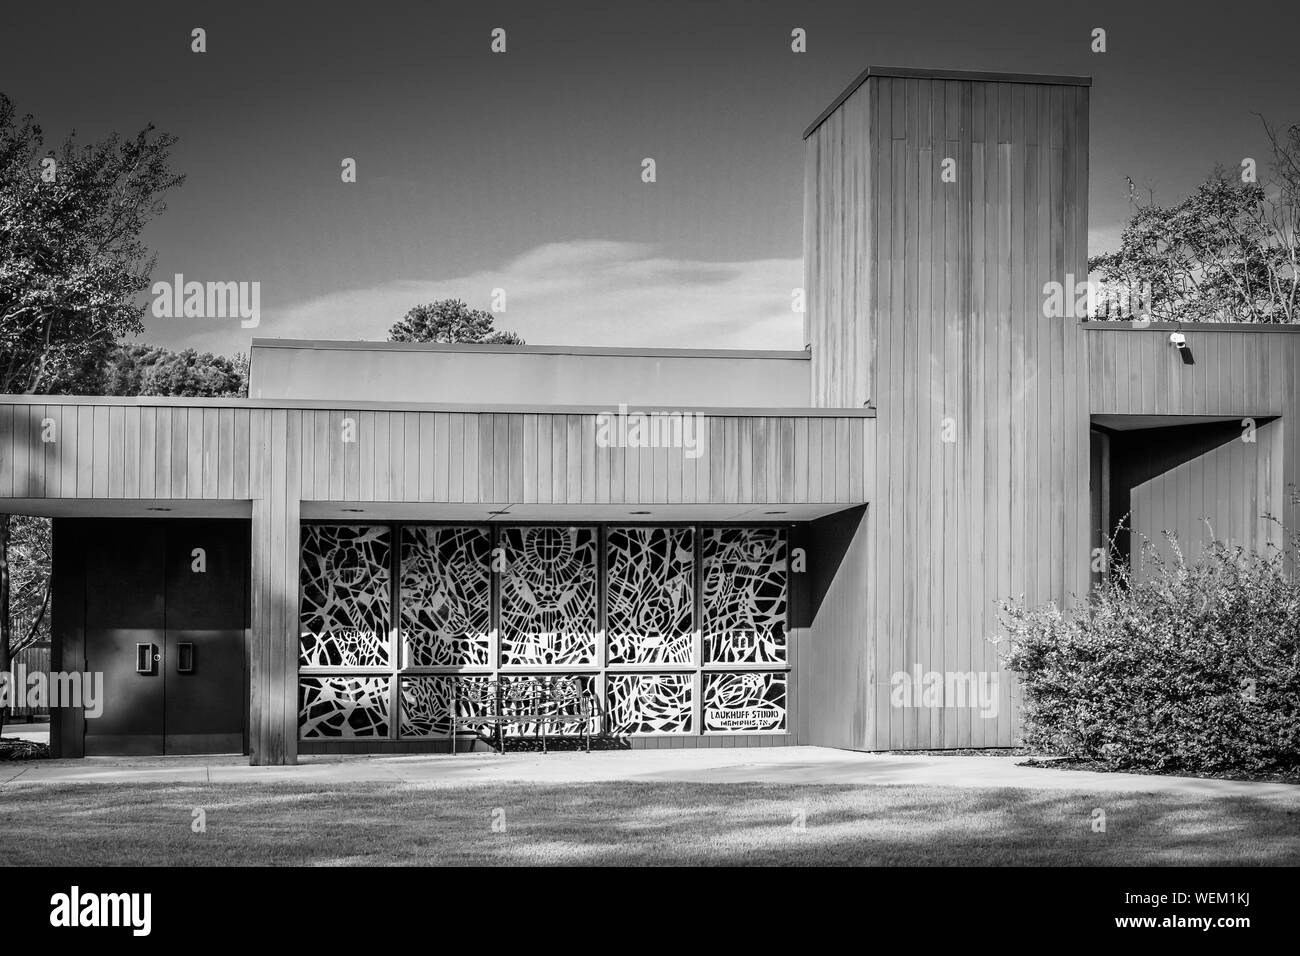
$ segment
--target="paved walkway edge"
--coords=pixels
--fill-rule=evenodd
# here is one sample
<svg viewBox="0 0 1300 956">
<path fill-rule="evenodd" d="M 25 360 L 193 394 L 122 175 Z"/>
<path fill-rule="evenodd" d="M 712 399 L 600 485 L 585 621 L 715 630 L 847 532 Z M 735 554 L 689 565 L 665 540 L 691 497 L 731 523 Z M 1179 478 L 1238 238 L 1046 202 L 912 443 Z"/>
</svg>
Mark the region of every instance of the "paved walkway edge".
<svg viewBox="0 0 1300 956">
<path fill-rule="evenodd" d="M 657 782 L 765 783 L 778 785 L 935 786 L 1093 792 L 1179 793 L 1210 797 L 1256 797 L 1300 805 L 1300 785 L 1054 769 L 1018 766 L 1026 757 L 993 755 L 909 755 L 862 753 L 811 747 L 786 747 L 757 750 L 717 749 L 494 754 L 305 757 L 293 767 L 249 767 L 245 757 L 86 758 L 81 760 L 31 761 L 0 766 L 0 786 L 7 789 L 66 784 L 136 785 L 141 784 L 197 785 L 259 782 L 327 785 L 384 782 L 429 787 L 448 787 L 500 783 L 564 784 L 618 781 Z"/>
</svg>

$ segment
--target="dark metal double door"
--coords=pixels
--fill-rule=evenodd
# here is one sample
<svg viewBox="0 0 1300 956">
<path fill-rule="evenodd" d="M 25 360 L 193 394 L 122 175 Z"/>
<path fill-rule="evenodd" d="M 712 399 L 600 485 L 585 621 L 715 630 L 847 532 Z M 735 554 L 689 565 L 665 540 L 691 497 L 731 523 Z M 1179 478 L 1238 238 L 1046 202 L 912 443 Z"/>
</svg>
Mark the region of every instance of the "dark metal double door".
<svg viewBox="0 0 1300 956">
<path fill-rule="evenodd" d="M 244 751 L 246 706 L 245 637 L 249 621 L 248 594 L 249 527 L 244 521 L 170 519 L 90 521 L 83 531 L 86 584 L 86 670 L 103 673 L 102 715 L 85 721 L 85 754 L 131 755 L 237 753 Z"/>
</svg>

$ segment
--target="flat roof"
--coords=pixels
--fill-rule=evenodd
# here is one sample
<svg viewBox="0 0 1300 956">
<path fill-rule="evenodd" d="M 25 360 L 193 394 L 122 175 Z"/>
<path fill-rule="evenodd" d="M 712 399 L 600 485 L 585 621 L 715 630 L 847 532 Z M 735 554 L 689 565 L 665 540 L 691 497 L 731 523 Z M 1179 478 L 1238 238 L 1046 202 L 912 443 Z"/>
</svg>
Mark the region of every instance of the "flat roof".
<svg viewBox="0 0 1300 956">
<path fill-rule="evenodd" d="M 585 415 L 610 414 L 620 410 L 617 404 L 543 404 L 415 402 L 334 399 L 232 398 L 157 396 L 13 395 L 0 394 L 0 406 L 127 406 L 204 408 L 287 409 L 306 409 L 339 411 L 440 412 L 479 414 L 566 414 Z M 677 406 L 654 403 L 626 405 L 630 412 L 674 414 L 697 414 L 718 417 L 876 418 L 876 408 L 684 405 Z"/>
<path fill-rule="evenodd" d="M 895 77 L 968 81 L 1022 83 L 1048 85 L 1092 86 L 1092 78 L 1085 76 L 1037 74 L 952 70 L 942 70 L 870 65 L 860 73 L 804 131 L 802 138 L 806 139 L 870 77 Z"/>
<path fill-rule="evenodd" d="M 271 338 L 253 338 L 252 347 L 326 350 L 369 351 L 437 352 L 586 355 L 634 357 L 757 359 L 780 360 L 810 360 L 809 350 L 771 350 L 605 347 L 491 344 L 483 343 L 425 343 L 380 341 L 310 340 Z"/>
</svg>

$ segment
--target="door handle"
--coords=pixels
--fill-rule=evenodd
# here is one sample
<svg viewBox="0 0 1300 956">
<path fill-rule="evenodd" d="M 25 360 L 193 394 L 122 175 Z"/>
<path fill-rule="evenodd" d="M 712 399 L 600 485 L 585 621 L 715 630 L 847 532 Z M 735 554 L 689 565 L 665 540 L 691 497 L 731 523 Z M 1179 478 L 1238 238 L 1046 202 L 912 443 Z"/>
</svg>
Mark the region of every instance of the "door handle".
<svg viewBox="0 0 1300 956">
<path fill-rule="evenodd" d="M 151 675 L 155 673 L 155 666 L 160 660 L 160 655 L 157 650 L 157 646 L 151 643 L 136 643 L 136 672 L 143 675 Z"/>
<path fill-rule="evenodd" d="M 180 642 L 177 646 L 177 672 L 184 674 L 192 673 L 194 669 L 194 644 L 191 642 Z"/>
</svg>

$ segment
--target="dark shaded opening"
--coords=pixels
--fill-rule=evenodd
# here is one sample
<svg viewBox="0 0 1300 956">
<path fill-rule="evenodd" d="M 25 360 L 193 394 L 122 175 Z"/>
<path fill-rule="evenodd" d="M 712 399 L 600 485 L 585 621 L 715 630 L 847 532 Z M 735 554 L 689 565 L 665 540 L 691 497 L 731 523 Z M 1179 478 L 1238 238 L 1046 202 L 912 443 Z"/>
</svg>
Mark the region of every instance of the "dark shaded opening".
<svg viewBox="0 0 1300 956">
<path fill-rule="evenodd" d="M 1132 429 L 1116 428 L 1093 423 L 1091 434 L 1090 487 L 1092 538 L 1094 548 L 1106 548 L 1109 538 L 1114 537 L 1113 565 L 1131 566 L 1131 538 L 1130 519 L 1132 490 L 1137 486 L 1221 446 L 1240 439 L 1243 433 L 1242 418 L 1229 420 Z M 1275 420 L 1279 416 L 1262 416 L 1254 418 L 1257 428 Z"/>
</svg>

